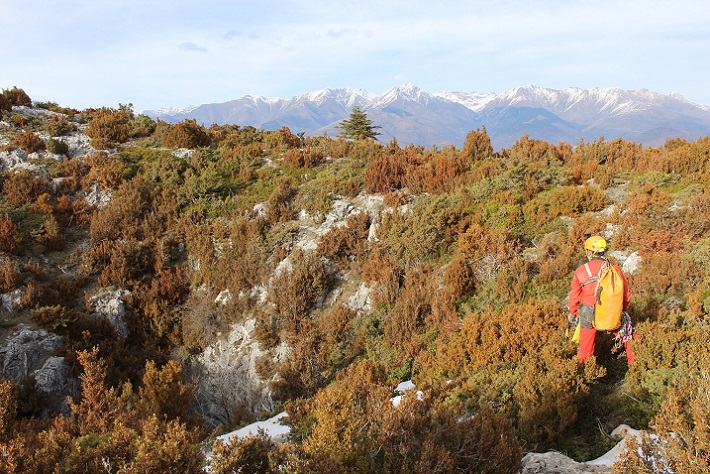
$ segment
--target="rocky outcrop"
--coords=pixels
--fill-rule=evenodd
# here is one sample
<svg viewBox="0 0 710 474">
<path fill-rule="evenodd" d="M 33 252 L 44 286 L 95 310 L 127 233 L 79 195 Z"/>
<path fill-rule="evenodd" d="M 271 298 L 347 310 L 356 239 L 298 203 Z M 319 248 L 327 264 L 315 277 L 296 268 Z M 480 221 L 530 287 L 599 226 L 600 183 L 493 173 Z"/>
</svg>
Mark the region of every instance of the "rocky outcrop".
<svg viewBox="0 0 710 474">
<path fill-rule="evenodd" d="M 197 388 L 196 394 L 199 411 L 208 425 L 232 424 L 239 411 L 254 414 L 272 411 L 275 407 L 267 381 L 263 381 L 258 375 L 256 367 L 260 358 L 266 355 L 259 347 L 258 341 L 253 336 L 255 321 L 250 319 L 246 322 L 232 325 L 230 332 L 209 346 L 200 354 L 187 362 L 188 371 Z"/>
<path fill-rule="evenodd" d="M 577 462 L 561 453 L 554 451 L 543 453 L 527 453 L 523 459 L 523 468 L 519 474 L 552 474 L 613 473 L 612 465 L 621 459 L 622 454 L 626 448 L 626 439 L 630 436 L 641 440 L 642 432 L 632 428 L 625 424 L 621 424 L 610 433 L 611 438 L 621 439 L 613 448 L 603 455 L 593 460 L 585 462 Z"/>
<path fill-rule="evenodd" d="M 62 346 L 63 340 L 61 336 L 49 332 L 43 329 L 35 330 L 23 328 L 13 334 L 6 344 L 0 348 L 0 361 L 2 368 L 2 378 L 21 384 L 27 379 L 29 375 L 43 366 L 46 359 Z"/>
<path fill-rule="evenodd" d="M 80 383 L 78 379 L 69 377 L 70 371 L 70 367 L 66 362 L 64 357 L 50 356 L 40 369 L 35 370 L 31 376 L 35 382 L 35 389 L 46 396 L 47 403 L 43 411 L 43 418 L 55 413 L 60 413 L 68 416 L 71 412 L 68 402 L 68 397 L 78 395 L 80 388 Z"/>
<path fill-rule="evenodd" d="M 110 290 L 105 288 L 88 300 L 95 317 L 103 319 L 109 322 L 114 328 L 119 336 L 126 338 L 130 335 L 126 318 L 126 305 L 123 297 L 130 294 L 129 290 L 121 289 Z"/>
<path fill-rule="evenodd" d="M 588 464 L 589 463 L 579 463 L 558 452 L 551 451 L 546 453 L 527 453 L 523 459 L 523 469 L 519 472 L 522 474 L 569 474 L 598 473 L 611 474 L 614 472 L 609 466 Z"/>
<path fill-rule="evenodd" d="M 90 205 L 102 209 L 108 205 L 113 195 L 112 191 L 109 189 L 100 189 L 98 183 L 95 183 L 91 190 L 85 197 L 86 202 Z"/>
<path fill-rule="evenodd" d="M 56 396 L 60 396 L 68 392 L 72 384 L 68 381 L 68 377 L 70 368 L 63 357 L 51 356 L 46 361 L 41 367 L 33 372 L 34 377 L 37 389 L 49 395 Z"/>
<path fill-rule="evenodd" d="M 14 290 L 7 293 L 0 294 L 0 306 L 10 312 L 14 312 L 16 308 L 20 306 L 22 300 L 23 292 L 23 288 L 18 288 Z"/>
</svg>

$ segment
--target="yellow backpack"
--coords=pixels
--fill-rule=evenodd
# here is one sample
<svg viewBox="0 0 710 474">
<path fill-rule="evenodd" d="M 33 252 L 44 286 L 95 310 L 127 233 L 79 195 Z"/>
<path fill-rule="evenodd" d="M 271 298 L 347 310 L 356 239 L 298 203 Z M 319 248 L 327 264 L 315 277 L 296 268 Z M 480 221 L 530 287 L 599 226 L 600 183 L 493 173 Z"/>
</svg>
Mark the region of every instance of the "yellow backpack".
<svg viewBox="0 0 710 474">
<path fill-rule="evenodd" d="M 622 275 L 616 267 L 612 265 L 606 259 L 598 275 L 593 276 L 588 265 L 585 262 L 585 268 L 590 279 L 586 284 L 596 281 L 595 294 L 596 298 L 594 322 L 594 327 L 598 330 L 617 330 L 621 325 L 621 321 L 623 309 L 624 289 L 624 283 Z"/>
</svg>

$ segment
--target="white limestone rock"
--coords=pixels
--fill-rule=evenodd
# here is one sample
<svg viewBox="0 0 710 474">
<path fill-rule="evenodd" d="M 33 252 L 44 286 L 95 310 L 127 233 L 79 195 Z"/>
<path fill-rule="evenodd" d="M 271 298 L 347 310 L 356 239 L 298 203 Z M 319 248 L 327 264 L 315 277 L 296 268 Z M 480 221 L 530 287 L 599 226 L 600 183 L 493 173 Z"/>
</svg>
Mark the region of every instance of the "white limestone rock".
<svg viewBox="0 0 710 474">
<path fill-rule="evenodd" d="M 110 289 L 103 289 L 89 299 L 89 303 L 92 309 L 94 316 L 107 320 L 114 328 L 119 336 L 126 338 L 130 335 L 126 318 L 126 308 L 125 301 L 121 298 L 131 293 L 127 290 L 123 289 L 108 290 Z"/>
<path fill-rule="evenodd" d="M 63 345 L 63 337 L 41 329 L 35 330 L 23 328 L 13 334 L 4 346 L 0 347 L 0 361 L 2 368 L 2 378 L 7 379 L 19 384 L 25 381 L 30 374 L 39 368 L 45 358 L 51 355 Z"/>
</svg>

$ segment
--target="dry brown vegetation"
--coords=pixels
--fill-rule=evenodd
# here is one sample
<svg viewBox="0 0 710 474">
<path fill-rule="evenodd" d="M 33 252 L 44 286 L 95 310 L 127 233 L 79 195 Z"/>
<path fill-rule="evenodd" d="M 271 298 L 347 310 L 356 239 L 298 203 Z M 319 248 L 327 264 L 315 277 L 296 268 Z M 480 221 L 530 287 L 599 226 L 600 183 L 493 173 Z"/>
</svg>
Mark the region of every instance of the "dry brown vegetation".
<svg viewBox="0 0 710 474">
<path fill-rule="evenodd" d="M 23 289 L 19 312 L 34 324 L 64 336 L 62 352 L 83 384 L 70 406 L 71 416 L 41 414 L 42 397 L 27 384 L 0 382 L 0 472 L 101 472 L 121 466 L 121 472 L 201 472 L 204 461 L 200 442 L 208 436 L 194 406 L 194 388 L 184 381 L 177 355 L 188 358 L 204 349 L 233 324 L 253 317 L 263 357 L 257 370 L 272 381 L 273 394 L 287 409 L 293 436 L 279 446 L 260 435 L 214 449 L 213 473 L 253 468 L 254 472 L 518 472 L 522 451 L 556 449 L 582 460 L 598 456 L 614 442 L 603 434 L 622 422 L 656 431 L 662 437 L 645 439 L 643 452 L 628 451 L 618 472 L 647 468 L 661 455 L 676 472 L 697 472 L 707 467 L 707 372 L 710 302 L 710 139 L 668 141 L 664 147 L 650 148 L 620 140 L 551 145 L 524 135 L 512 148 L 494 152 L 485 129 L 470 132 L 462 149 L 437 149 L 296 135 L 286 128 L 271 132 L 236 126 L 199 127 L 193 120 L 171 125 L 133 116 L 129 107 L 83 111 L 94 147 L 110 150 L 80 158 L 69 156 L 40 169 L 4 173 L 0 208 L 0 293 Z M 572 271 L 583 261 L 580 246 L 588 235 L 606 231 L 619 259 L 637 251 L 642 263 L 630 277 L 633 295 L 630 311 L 639 331 L 634 366 L 601 335 L 597 357 L 579 366 L 566 330 L 565 300 Z M 298 244 L 299 212 L 326 215 L 336 195 L 353 198 L 363 191 L 382 194 L 387 210 L 379 215 L 358 211 L 323 234 L 307 251 Z M 110 324 L 92 317 L 86 299 L 99 287 L 124 289 L 130 339 L 119 339 Z M 31 141 L 41 126 L 61 134 L 70 132 L 72 122 L 53 117 L 44 124 L 28 121 L 12 135 Z M 389 402 L 393 385 L 411 378 L 422 391 L 421 398 L 409 394 L 397 408 Z M 369 289 L 370 308 L 358 311 L 347 306 L 348 292 L 362 283 Z M 88 206 L 85 197 L 94 186 L 113 192 L 110 202 L 102 208 Z M 161 146 L 200 148 L 187 158 L 175 158 Z M 226 288 L 233 299 L 221 307 L 213 299 Z M 282 343 L 290 349 L 279 359 L 268 358 Z M 27 101 L 17 92 L 1 95 L 3 101 Z M 237 419 L 249 422 L 259 414 L 246 411 Z"/>
</svg>

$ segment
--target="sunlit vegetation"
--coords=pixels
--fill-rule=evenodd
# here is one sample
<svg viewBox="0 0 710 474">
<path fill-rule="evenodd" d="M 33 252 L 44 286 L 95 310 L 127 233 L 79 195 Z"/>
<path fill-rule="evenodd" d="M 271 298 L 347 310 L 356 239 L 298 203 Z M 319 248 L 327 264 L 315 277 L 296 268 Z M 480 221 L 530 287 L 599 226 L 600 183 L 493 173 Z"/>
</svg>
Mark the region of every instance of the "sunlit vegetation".
<svg viewBox="0 0 710 474">
<path fill-rule="evenodd" d="M 657 149 L 619 140 L 553 145 L 523 135 L 512 148 L 494 152 L 485 128 L 469 132 L 463 147 L 424 148 L 365 139 L 303 136 L 284 127 L 272 132 L 234 125 L 205 127 L 192 121 L 170 124 L 132 113 L 132 105 L 79 111 L 48 103 L 34 105 L 50 115 L 24 116 L 12 107 L 33 105 L 23 90 L 15 88 L 0 93 L 4 152 L 37 153 L 29 166 L 3 172 L 0 202 L 0 293 L 22 292 L 13 310 L 25 323 L 60 334 L 65 340 L 60 350 L 82 387 L 64 411 L 47 411 L 45 396 L 31 383 L 0 382 L 0 472 L 203 472 L 205 449 L 212 448 L 212 472 L 313 472 L 392 473 L 519 472 L 523 452 L 556 449 L 581 460 L 595 458 L 615 443 L 606 434 L 622 422 L 660 435 L 643 441 L 641 451 L 628 450 L 617 472 L 652 471 L 659 456 L 667 460 L 673 472 L 699 472 L 708 467 L 708 362 L 710 354 L 710 136 L 693 141 L 671 140 Z M 217 427 L 205 424 L 182 365 L 229 332 L 232 325 L 249 321 L 261 354 L 255 371 L 268 384 L 278 408 L 287 411 L 292 436 L 280 445 L 261 435 L 212 446 L 213 436 L 266 415 L 245 405 L 228 407 L 230 423 Z M 603 334 L 596 357 L 580 366 L 569 338 L 565 309 L 572 271 L 583 262 L 582 243 L 588 235 L 605 232 L 618 259 L 637 253 L 641 264 L 629 275 L 633 294 L 630 311 L 641 337 L 632 343 L 637 362 L 632 366 Z M 89 298 L 100 289 L 123 289 L 129 338 L 118 337 L 116 327 L 91 314 Z M 357 208 L 304 244 L 302 231 L 328 223 L 335 203 L 377 196 L 384 209 Z M 94 151 L 75 157 L 64 141 L 83 121 Z M 422 392 L 392 405 L 393 387 L 410 378 Z M 354 309 L 348 299 L 361 284 L 368 290 L 369 306 Z M 111 194 L 105 205 L 88 204 L 88 197 L 97 189 Z M 5 337 L 15 320 L 3 309 L 0 327 Z M 230 299 L 214 302 L 227 289 Z"/>
</svg>

